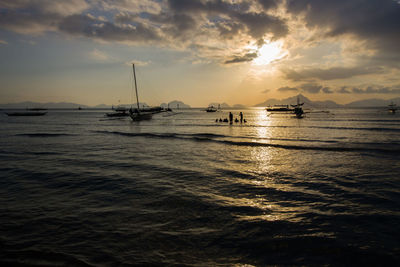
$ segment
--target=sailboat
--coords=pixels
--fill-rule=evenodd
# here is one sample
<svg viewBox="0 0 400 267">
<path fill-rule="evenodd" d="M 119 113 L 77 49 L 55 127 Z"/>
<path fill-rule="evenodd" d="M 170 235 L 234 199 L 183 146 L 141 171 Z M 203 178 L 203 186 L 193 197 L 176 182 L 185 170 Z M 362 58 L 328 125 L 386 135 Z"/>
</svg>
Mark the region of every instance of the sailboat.
<svg viewBox="0 0 400 267">
<path fill-rule="evenodd" d="M 133 121 L 149 120 L 152 119 L 153 114 L 159 113 L 165 111 L 160 107 L 148 107 L 140 109 L 139 102 L 138 92 L 137 87 L 137 83 L 134 63 L 132 63 L 134 79 L 135 90 L 136 96 L 136 100 L 137 108 L 132 108 L 132 106 L 129 110 L 129 115 Z"/>
</svg>

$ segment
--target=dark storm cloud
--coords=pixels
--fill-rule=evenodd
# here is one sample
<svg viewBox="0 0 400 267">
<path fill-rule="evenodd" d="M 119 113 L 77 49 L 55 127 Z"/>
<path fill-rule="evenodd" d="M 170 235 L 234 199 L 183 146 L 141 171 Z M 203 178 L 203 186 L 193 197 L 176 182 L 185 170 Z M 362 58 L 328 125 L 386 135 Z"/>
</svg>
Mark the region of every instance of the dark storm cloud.
<svg viewBox="0 0 400 267">
<path fill-rule="evenodd" d="M 295 16 L 305 15 L 306 24 L 309 28 L 320 29 L 326 32 L 326 36 L 334 37 L 338 37 L 346 34 L 350 34 L 367 41 L 368 47 L 380 51 L 375 56 L 375 61 L 383 63 L 394 64 L 400 67 L 398 63 L 400 56 L 398 45 L 400 42 L 400 36 L 399 32 L 400 26 L 400 5 L 398 1 L 392 0 L 337 0 L 333 1 L 319 0 L 287 0 L 287 6 L 288 12 Z"/>
<path fill-rule="evenodd" d="M 257 53 L 248 53 L 241 56 L 236 56 L 231 59 L 224 62 L 224 64 L 228 64 L 237 63 L 247 62 L 251 61 L 258 56 Z"/>
<path fill-rule="evenodd" d="M 378 74 L 383 72 L 383 68 L 379 67 L 356 67 L 352 68 L 338 67 L 337 67 L 327 69 L 313 68 L 299 70 L 287 69 L 282 70 L 284 73 L 286 78 L 290 80 L 297 81 L 312 79 L 329 80 L 341 79 L 345 79 L 350 78 L 355 76 L 371 74 L 378 73 Z"/>
</svg>

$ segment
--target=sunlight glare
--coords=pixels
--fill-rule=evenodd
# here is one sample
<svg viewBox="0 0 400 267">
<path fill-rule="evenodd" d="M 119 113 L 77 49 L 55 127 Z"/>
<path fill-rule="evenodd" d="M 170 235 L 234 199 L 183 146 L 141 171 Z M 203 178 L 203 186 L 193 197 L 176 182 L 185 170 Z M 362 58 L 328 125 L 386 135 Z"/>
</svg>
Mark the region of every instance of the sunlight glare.
<svg viewBox="0 0 400 267">
<path fill-rule="evenodd" d="M 278 60 L 286 56 L 288 51 L 284 51 L 282 48 L 283 45 L 282 42 L 270 42 L 272 43 L 265 44 L 260 48 L 258 50 L 258 57 L 253 60 L 253 64 L 256 65 L 267 65 L 276 60 Z"/>
</svg>

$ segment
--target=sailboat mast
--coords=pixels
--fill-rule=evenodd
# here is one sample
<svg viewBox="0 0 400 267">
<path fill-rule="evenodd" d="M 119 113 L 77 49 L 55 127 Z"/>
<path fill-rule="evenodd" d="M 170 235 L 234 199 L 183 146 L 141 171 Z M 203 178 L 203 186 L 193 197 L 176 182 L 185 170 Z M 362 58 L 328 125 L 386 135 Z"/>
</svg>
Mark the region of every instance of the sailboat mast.
<svg viewBox="0 0 400 267">
<path fill-rule="evenodd" d="M 134 63 L 132 63 L 133 68 L 134 80 L 135 86 L 136 98 L 137 102 L 138 114 L 139 112 L 139 101 L 138 97 L 137 84 L 135 71 L 135 67 Z"/>
</svg>

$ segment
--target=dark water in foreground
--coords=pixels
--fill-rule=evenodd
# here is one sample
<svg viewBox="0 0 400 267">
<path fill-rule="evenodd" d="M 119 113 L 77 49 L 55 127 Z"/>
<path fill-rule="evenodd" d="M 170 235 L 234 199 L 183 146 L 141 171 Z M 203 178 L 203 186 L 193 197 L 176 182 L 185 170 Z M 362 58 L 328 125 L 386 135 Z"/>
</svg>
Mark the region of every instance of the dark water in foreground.
<svg viewBox="0 0 400 267">
<path fill-rule="evenodd" d="M 100 111 L 51 111 L 43 117 L 9 117 L 0 113 L 0 261 L 9 265 L 75 266 L 168 265 L 220 266 L 245 265 L 379 265 L 396 266 L 400 261 L 400 114 L 389 114 L 381 110 L 333 110 L 329 113 L 311 113 L 299 120 L 287 115 L 268 115 L 263 109 L 243 110 L 248 121 L 245 125 L 216 123 L 214 118 L 227 117 L 226 113 L 208 113 L 198 110 L 186 110 L 176 116 L 164 117 L 160 115 L 147 122 L 132 122 L 128 119 L 107 120 Z"/>
</svg>

